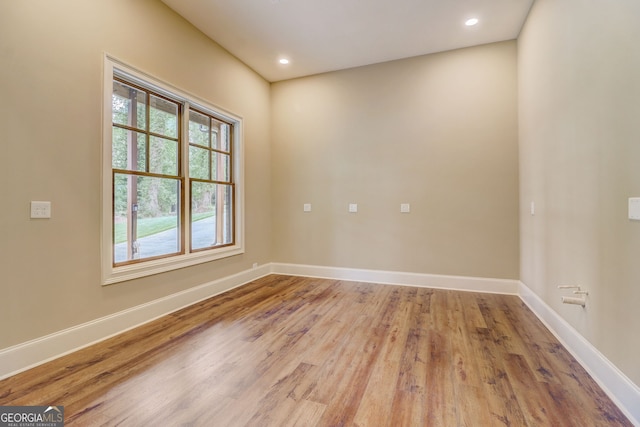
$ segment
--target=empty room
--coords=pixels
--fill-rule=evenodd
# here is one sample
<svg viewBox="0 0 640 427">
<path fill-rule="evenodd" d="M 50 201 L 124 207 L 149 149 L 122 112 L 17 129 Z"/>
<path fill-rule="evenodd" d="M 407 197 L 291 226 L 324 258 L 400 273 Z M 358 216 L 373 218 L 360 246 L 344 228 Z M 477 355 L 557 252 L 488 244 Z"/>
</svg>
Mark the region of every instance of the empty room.
<svg viewBox="0 0 640 427">
<path fill-rule="evenodd" d="M 362 426 L 640 426 L 640 166 L 640 3 L 634 0 L 455 0 L 370 0 L 7 0 L 0 2 L 0 134 L 0 425 L 31 425 Z"/>
</svg>

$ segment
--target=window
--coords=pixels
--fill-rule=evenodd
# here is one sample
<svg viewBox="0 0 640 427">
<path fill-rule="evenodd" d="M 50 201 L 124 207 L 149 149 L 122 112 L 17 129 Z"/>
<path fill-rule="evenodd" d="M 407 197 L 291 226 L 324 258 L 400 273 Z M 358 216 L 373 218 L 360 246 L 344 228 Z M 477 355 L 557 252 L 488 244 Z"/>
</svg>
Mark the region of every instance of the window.
<svg viewBox="0 0 640 427">
<path fill-rule="evenodd" d="M 189 119 L 189 161 L 191 229 L 191 250 L 200 250 L 233 243 L 233 211 L 232 152 L 231 135 L 232 125 L 205 113 L 192 110 Z"/>
<path fill-rule="evenodd" d="M 243 252 L 242 226 L 241 137 L 241 119 L 130 68 L 106 56 L 105 61 L 105 115 L 103 185 L 103 283 L 107 284 L 166 271 Z"/>
</svg>

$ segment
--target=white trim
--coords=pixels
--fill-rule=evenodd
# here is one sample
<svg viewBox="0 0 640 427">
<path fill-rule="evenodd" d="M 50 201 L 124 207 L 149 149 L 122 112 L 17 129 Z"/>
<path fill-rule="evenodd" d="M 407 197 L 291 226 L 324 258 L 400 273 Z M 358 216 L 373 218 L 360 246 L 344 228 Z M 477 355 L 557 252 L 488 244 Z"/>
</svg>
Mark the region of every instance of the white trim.
<svg viewBox="0 0 640 427">
<path fill-rule="evenodd" d="M 145 262 L 140 264 L 134 264 L 118 267 L 111 267 L 110 261 L 108 262 L 111 269 L 110 273 L 103 278 L 102 285 L 108 285 L 160 273 L 191 266 L 244 253 L 244 249 L 233 246 L 220 252 L 216 250 L 190 253 Z"/>
<path fill-rule="evenodd" d="M 104 141 L 112 141 L 112 125 L 111 121 L 112 101 L 113 69 L 114 63 L 105 55 L 103 62 L 103 85 L 102 138 L 101 144 L 102 148 L 102 161 L 101 168 L 102 172 L 101 189 L 101 239 L 100 243 L 101 265 L 101 275 L 103 285 L 110 276 L 112 267 L 113 251 L 112 236 L 113 230 L 112 217 L 112 202 L 111 198 L 112 192 L 112 147 Z"/>
<path fill-rule="evenodd" d="M 458 276 L 449 276 L 331 267 L 291 264 L 273 263 L 271 271 L 275 274 L 285 274 L 341 280 L 361 281 L 385 284 L 394 284 L 456 290 L 518 295 L 540 320 L 584 368 L 634 425 L 640 427 L 640 389 L 590 343 L 525 285 L 521 281 Z"/>
<path fill-rule="evenodd" d="M 149 322 L 158 318 L 226 291 L 243 285 L 251 281 L 270 274 L 270 264 L 264 265 L 213 281 L 116 313 L 33 340 L 0 350 L 0 380 L 106 339 Z"/>
<path fill-rule="evenodd" d="M 275 263 L 267 264 L 226 277 L 119 312 L 36 339 L 0 350 L 0 379 L 5 378 L 126 331 L 149 322 L 162 316 L 272 273 L 349 280 L 365 281 L 375 283 L 427 287 L 478 292 L 516 294 L 518 282 L 511 280 L 435 275 L 315 266 Z"/>
<path fill-rule="evenodd" d="M 423 287 L 467 291 L 516 295 L 518 291 L 519 280 L 440 275 L 389 271 L 306 265 L 277 263 L 272 263 L 272 270 L 273 274 L 288 274 L 292 275 L 354 281 L 360 281 L 385 284 Z"/>
<path fill-rule="evenodd" d="M 640 426 L 640 388 L 636 385 L 577 331 L 531 290 L 524 283 L 520 282 L 519 295 L 523 301 L 583 367 L 635 426 Z"/>
<path fill-rule="evenodd" d="M 182 101 L 187 99 L 193 105 L 199 109 L 211 112 L 215 116 L 221 119 L 229 121 L 242 121 L 243 117 L 230 111 L 223 107 L 213 102 L 165 81 L 149 72 L 133 66 L 126 62 L 104 51 L 104 61 L 111 63 L 111 70 L 115 68 L 138 80 L 143 86 L 152 85 L 153 89 L 170 98 Z M 109 111 L 111 111 L 111 95 L 110 86 L 107 85 L 107 95 L 106 105 Z M 113 73 L 105 77 L 105 81 L 111 83 Z M 107 125 L 111 127 L 111 120 Z"/>
<path fill-rule="evenodd" d="M 540 320 L 585 369 L 635 426 L 640 426 L 640 389 L 591 344 L 522 282 L 513 280 L 425 274 L 277 263 L 272 263 L 238 273 L 83 324 L 11 347 L 0 350 L 0 379 L 5 378 L 149 322 L 162 316 L 272 273 L 353 281 L 363 281 L 375 283 L 518 295 Z"/>
</svg>

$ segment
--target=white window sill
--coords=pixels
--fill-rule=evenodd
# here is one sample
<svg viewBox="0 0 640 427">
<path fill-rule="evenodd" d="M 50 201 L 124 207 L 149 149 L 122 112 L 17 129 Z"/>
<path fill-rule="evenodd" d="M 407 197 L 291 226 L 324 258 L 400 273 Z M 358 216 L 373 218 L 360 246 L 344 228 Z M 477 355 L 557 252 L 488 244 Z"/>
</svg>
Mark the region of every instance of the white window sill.
<svg viewBox="0 0 640 427">
<path fill-rule="evenodd" d="M 191 266 L 228 257 L 244 253 L 244 249 L 238 245 L 237 245 L 209 251 L 193 253 L 166 258 L 118 267 L 114 267 L 106 268 L 103 277 L 102 284 L 103 286 L 157 274 Z"/>
</svg>

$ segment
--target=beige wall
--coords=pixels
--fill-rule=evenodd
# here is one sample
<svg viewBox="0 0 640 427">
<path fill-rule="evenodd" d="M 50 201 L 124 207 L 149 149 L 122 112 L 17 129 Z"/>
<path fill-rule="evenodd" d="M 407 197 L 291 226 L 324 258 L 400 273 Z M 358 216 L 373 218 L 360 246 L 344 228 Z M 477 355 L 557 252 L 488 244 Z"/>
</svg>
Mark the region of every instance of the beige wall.
<svg viewBox="0 0 640 427">
<path fill-rule="evenodd" d="M 519 278 L 516 42 L 510 41 L 358 68 L 277 83 L 272 86 L 272 145 L 274 261 L 281 262 L 424 273 L 513 279 Z M 400 203 L 411 203 L 411 214 L 400 214 Z M 347 212 L 348 203 L 358 203 L 359 211 L 356 215 Z M 312 213 L 303 213 L 303 203 L 312 203 Z"/>
<path fill-rule="evenodd" d="M 640 103 L 640 27 L 632 19 L 640 15 L 640 4 L 634 0 L 583 3 L 576 0 L 537 0 L 518 42 L 499 43 L 277 83 L 273 87 L 156 0 L 33 0 L 0 2 L 0 326 L 0 349 L 132 307 L 269 261 L 513 279 L 519 278 L 629 376 L 640 385 L 639 341 L 640 263 L 640 223 L 626 219 L 627 198 L 640 194 Z M 106 287 L 100 287 L 100 230 L 102 63 L 105 52 L 245 118 L 246 255 Z M 577 282 L 590 291 L 587 309 L 561 305 L 556 284 Z M 52 200 L 53 219 L 35 221 L 28 219 L 29 200 Z M 359 214 L 347 214 L 347 203 L 359 203 Z M 399 214 L 399 203 L 411 203 L 411 214 Z M 518 240 L 518 174 L 520 178 L 520 236 Z M 520 163 L 518 172 L 517 116 L 519 108 Z M 313 203 L 312 213 L 302 213 L 302 203 Z M 531 201 L 536 203 L 536 216 L 528 214 Z"/>
<path fill-rule="evenodd" d="M 633 381 L 640 385 L 640 334 L 640 257 L 640 223 L 627 220 L 627 198 L 640 196 L 640 27 L 637 22 L 640 12 L 640 3 L 635 0 L 592 1 L 564 0 L 537 0 L 518 41 L 520 170 L 521 178 L 521 279 Z M 590 292 L 587 308 L 560 304 L 561 293 L 555 286 L 566 283 L 581 285 Z M 531 201 L 536 203 L 536 216 L 528 214 Z"/>
<path fill-rule="evenodd" d="M 270 209 L 269 84 L 157 0 L 30 0 L 0 2 L 0 259 L 1 324 L 0 349 L 15 344 L 94 319 L 250 268 L 253 262 L 270 262 Z M 244 118 L 246 177 L 246 254 L 177 271 L 105 287 L 100 286 L 101 151 L 103 51 Z M 51 200 L 53 213 L 52 220 L 29 220 L 29 200 Z"/>
</svg>

